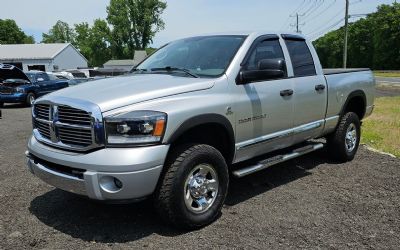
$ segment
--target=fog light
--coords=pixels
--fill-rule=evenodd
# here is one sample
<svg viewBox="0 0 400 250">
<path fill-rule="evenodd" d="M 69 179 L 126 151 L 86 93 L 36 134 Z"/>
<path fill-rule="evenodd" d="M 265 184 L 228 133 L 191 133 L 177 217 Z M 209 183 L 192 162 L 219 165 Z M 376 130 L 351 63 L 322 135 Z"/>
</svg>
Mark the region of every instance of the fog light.
<svg viewBox="0 0 400 250">
<path fill-rule="evenodd" d="M 114 179 L 114 184 L 115 184 L 117 188 L 122 189 L 123 185 L 121 181 L 119 179 L 115 178 Z"/>
<path fill-rule="evenodd" d="M 114 177 L 110 176 L 104 176 L 100 179 L 99 183 L 102 190 L 108 193 L 114 193 L 118 192 L 122 189 L 123 185 L 122 181 Z"/>
</svg>

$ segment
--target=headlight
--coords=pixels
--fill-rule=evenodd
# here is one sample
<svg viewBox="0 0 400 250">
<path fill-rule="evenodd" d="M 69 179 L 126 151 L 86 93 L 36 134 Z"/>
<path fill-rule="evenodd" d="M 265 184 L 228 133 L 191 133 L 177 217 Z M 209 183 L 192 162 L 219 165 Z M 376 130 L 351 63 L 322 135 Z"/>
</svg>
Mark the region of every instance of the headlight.
<svg viewBox="0 0 400 250">
<path fill-rule="evenodd" d="M 17 93 L 25 93 L 25 89 L 17 87 L 16 89 L 15 89 Z"/>
<path fill-rule="evenodd" d="M 123 146 L 143 144 L 151 144 L 160 142 L 164 134 L 166 125 L 167 115 L 164 113 L 152 111 L 135 111 L 121 114 L 105 118 L 105 123 L 107 143 L 110 146 Z"/>
</svg>

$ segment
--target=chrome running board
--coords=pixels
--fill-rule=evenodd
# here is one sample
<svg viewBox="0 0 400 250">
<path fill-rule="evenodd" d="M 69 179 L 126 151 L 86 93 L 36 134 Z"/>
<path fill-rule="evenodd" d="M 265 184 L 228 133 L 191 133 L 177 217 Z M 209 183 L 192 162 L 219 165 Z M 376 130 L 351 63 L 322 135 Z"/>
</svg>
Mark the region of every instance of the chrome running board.
<svg viewBox="0 0 400 250">
<path fill-rule="evenodd" d="M 317 150 L 321 149 L 324 145 L 321 143 L 314 143 L 316 144 L 312 144 L 295 149 L 291 152 L 287 154 L 277 155 L 266 159 L 259 162 L 255 165 L 246 167 L 238 170 L 235 170 L 233 173 L 234 176 L 240 178 L 251 174 L 265 169 L 269 167 L 298 157 Z"/>
</svg>

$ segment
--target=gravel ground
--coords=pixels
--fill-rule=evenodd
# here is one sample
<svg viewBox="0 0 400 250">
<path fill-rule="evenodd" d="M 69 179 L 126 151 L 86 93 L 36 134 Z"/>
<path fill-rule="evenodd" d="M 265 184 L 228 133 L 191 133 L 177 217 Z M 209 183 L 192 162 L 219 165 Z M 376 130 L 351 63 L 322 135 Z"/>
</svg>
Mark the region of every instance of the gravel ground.
<svg viewBox="0 0 400 250">
<path fill-rule="evenodd" d="M 323 150 L 289 162 L 272 167 L 264 171 L 239 180 L 232 180 L 228 197 L 221 216 L 217 222 L 199 231 L 189 232 L 178 231 L 161 223 L 149 201 L 127 205 L 107 205 L 87 200 L 53 188 L 31 175 L 25 167 L 24 153 L 28 137 L 31 132 L 30 109 L 16 106 L 8 106 L 3 111 L 3 118 L 0 123 L 0 249 L 25 249 L 29 248 L 68 249 L 151 248 L 196 248 L 200 246 L 205 249 L 226 248 L 284 249 L 291 248 L 327 248 L 332 249 L 353 248 L 362 249 L 375 248 L 398 249 L 400 242 L 400 160 L 368 151 L 362 147 L 353 163 L 336 164 L 329 161 Z"/>
</svg>

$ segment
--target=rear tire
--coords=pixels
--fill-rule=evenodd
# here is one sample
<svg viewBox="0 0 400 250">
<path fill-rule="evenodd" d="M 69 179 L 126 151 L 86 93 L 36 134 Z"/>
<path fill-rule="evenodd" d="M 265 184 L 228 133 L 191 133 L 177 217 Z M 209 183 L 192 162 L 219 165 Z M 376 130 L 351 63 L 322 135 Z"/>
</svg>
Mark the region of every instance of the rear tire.
<svg viewBox="0 0 400 250">
<path fill-rule="evenodd" d="M 4 107 L 4 103 L 2 102 L 0 102 L 0 108 Z"/>
<path fill-rule="evenodd" d="M 34 93 L 31 93 L 31 92 L 27 94 L 26 101 L 26 105 L 29 107 L 31 107 L 33 104 L 36 98 L 35 97 Z"/>
<path fill-rule="evenodd" d="M 219 151 L 208 145 L 198 144 L 181 146 L 172 151 L 170 156 L 167 161 L 166 168 L 160 180 L 159 186 L 155 194 L 155 206 L 161 218 L 167 222 L 177 227 L 191 230 L 203 227 L 213 222 L 219 215 L 225 200 L 228 191 L 229 179 L 228 169 L 224 158 Z"/>
<path fill-rule="evenodd" d="M 360 121 L 358 115 L 352 112 L 348 112 L 341 119 L 339 124 L 336 129 L 335 132 L 328 137 L 327 140 L 328 151 L 331 158 L 336 161 L 341 162 L 345 162 L 353 160 L 358 149 L 360 141 L 361 135 Z"/>
</svg>

